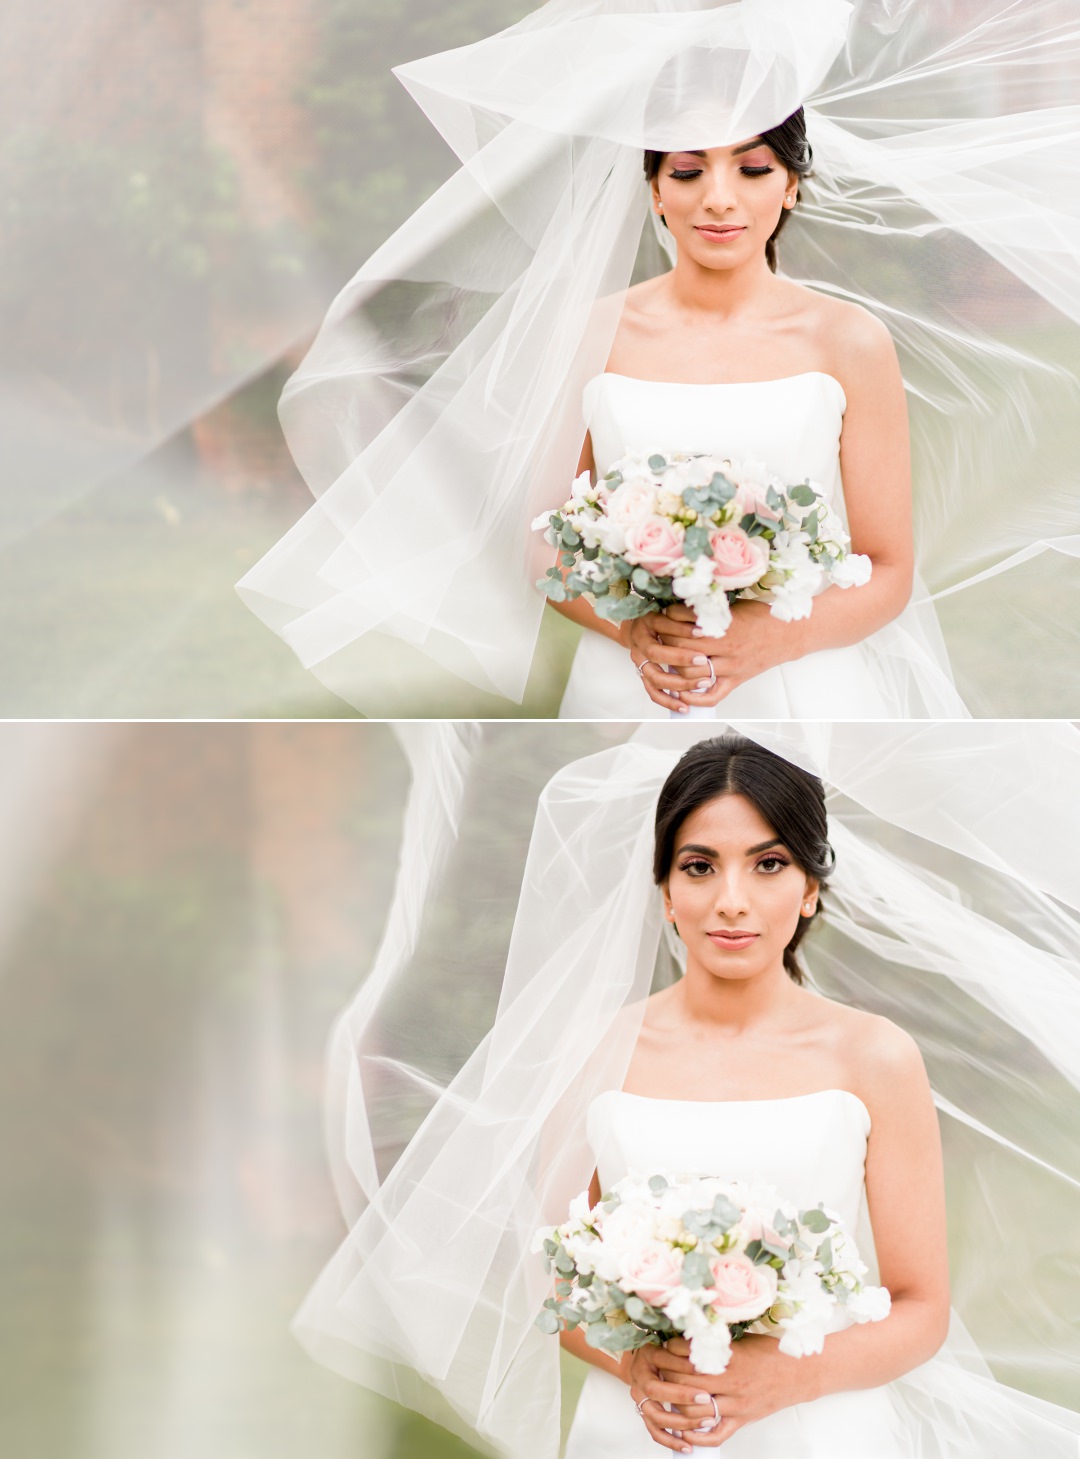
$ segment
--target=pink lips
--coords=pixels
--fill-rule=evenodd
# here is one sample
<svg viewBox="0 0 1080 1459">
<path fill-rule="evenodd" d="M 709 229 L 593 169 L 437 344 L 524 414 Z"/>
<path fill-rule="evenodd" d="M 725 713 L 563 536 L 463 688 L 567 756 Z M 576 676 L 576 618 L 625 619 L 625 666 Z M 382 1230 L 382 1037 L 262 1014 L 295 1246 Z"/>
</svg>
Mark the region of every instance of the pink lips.
<svg viewBox="0 0 1080 1459">
<path fill-rule="evenodd" d="M 759 935 L 751 932 L 727 931 L 714 931 L 707 934 L 710 940 L 717 946 L 726 950 L 741 950 L 750 946 Z"/>
<path fill-rule="evenodd" d="M 701 236 L 712 241 L 724 242 L 729 241 L 741 235 L 745 227 L 725 227 L 699 226 L 695 227 Z"/>
</svg>

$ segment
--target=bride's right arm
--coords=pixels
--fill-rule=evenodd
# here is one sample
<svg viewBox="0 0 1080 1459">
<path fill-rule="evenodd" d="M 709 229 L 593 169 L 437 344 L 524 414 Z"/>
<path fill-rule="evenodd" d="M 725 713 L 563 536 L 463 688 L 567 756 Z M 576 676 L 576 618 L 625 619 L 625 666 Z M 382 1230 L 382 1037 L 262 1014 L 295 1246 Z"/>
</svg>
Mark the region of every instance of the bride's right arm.
<svg viewBox="0 0 1080 1459">
<path fill-rule="evenodd" d="M 610 638 L 628 653 L 635 667 L 644 660 L 691 666 L 695 661 L 704 666 L 701 673 L 707 673 L 707 659 L 696 649 L 673 648 L 664 644 L 652 630 L 657 615 L 652 614 L 620 623 L 614 623 L 598 615 L 587 597 L 582 596 L 574 599 L 558 602 L 548 599 L 548 605 L 573 622 Z M 658 683 L 649 682 L 662 671 L 652 668 L 642 679 L 644 689 L 652 700 L 667 709 L 686 708 L 680 702 L 663 692 Z M 577 476 L 585 471 L 596 472 L 590 433 L 586 433 L 577 468 Z M 552 561 L 558 561 L 556 552 Z"/>
</svg>

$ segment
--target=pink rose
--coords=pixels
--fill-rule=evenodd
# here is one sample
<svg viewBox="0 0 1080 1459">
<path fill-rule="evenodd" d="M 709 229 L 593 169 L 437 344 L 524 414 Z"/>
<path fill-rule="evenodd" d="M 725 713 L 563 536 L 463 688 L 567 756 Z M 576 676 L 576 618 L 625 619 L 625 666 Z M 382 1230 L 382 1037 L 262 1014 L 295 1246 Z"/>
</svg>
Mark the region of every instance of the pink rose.
<svg viewBox="0 0 1080 1459">
<path fill-rule="evenodd" d="M 772 1306 L 776 1299 L 778 1280 L 776 1270 L 768 1265 L 755 1265 L 742 1255 L 731 1253 L 715 1257 L 709 1264 L 714 1284 L 704 1295 L 722 1321 L 729 1323 L 750 1320 L 758 1317 Z"/>
<path fill-rule="evenodd" d="M 610 521 L 621 527 L 627 528 L 645 522 L 656 510 L 657 490 L 651 481 L 642 482 L 631 480 L 622 483 L 611 493 L 606 503 L 606 513 Z"/>
<path fill-rule="evenodd" d="M 647 1242 L 629 1255 L 624 1262 L 619 1285 L 625 1290 L 631 1291 L 652 1305 L 663 1305 L 681 1284 L 682 1252 L 661 1242 Z"/>
<path fill-rule="evenodd" d="M 758 1240 L 770 1243 L 782 1248 L 787 1248 L 787 1243 L 771 1226 L 764 1222 L 758 1216 L 747 1213 L 740 1223 L 748 1241 Z"/>
<path fill-rule="evenodd" d="M 766 504 L 766 487 L 744 482 L 738 485 L 733 501 L 734 509 L 734 519 L 737 524 L 744 515 L 754 513 L 769 521 L 779 521 L 778 515 Z"/>
<path fill-rule="evenodd" d="M 625 555 L 628 561 L 641 566 L 653 573 L 669 573 L 682 556 L 682 547 L 685 530 L 683 526 L 654 515 L 629 529 L 626 535 Z"/>
<path fill-rule="evenodd" d="M 769 555 L 768 544 L 760 537 L 751 538 L 738 526 L 724 526 L 710 533 L 709 541 L 713 556 L 713 580 L 727 591 L 750 586 L 757 582 L 767 569 Z"/>
</svg>

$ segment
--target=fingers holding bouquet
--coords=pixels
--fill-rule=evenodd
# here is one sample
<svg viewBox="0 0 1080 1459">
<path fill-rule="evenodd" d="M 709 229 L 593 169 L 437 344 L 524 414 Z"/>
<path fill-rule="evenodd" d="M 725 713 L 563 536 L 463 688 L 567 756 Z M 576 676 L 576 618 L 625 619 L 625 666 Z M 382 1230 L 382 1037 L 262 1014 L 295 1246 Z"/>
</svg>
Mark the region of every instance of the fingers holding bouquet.
<svg viewBox="0 0 1080 1459">
<path fill-rule="evenodd" d="M 851 543 L 840 517 L 809 481 L 788 487 L 759 464 L 700 454 L 658 453 L 622 457 L 594 484 L 586 471 L 574 482 L 570 500 L 532 523 L 558 550 L 558 561 L 537 584 L 553 602 L 588 595 L 598 616 L 619 625 L 648 695 L 666 708 L 716 704 L 738 683 L 793 655 L 791 637 L 776 631 L 810 614 L 813 597 L 828 585 L 859 586 L 870 578 L 871 560 L 848 551 Z M 688 622 L 702 631 L 696 643 L 684 627 Z"/>
<path fill-rule="evenodd" d="M 716 685 L 717 675 L 709 659 L 706 646 L 689 638 L 679 641 L 666 636 L 664 612 L 651 612 L 628 621 L 623 627 L 623 638 L 646 692 L 654 702 L 671 711 L 682 709 L 690 702 L 705 703 L 700 694 Z"/>
<path fill-rule="evenodd" d="M 692 1432 L 711 1432 L 719 1416 L 716 1404 L 695 1375 L 683 1381 L 675 1381 L 660 1367 L 664 1362 L 664 1348 L 649 1343 L 632 1351 L 625 1363 L 630 1386 L 630 1395 L 651 1437 L 661 1446 L 680 1452 L 692 1452 L 687 1436 Z"/>
<path fill-rule="evenodd" d="M 888 1290 L 863 1284 L 867 1269 L 838 1215 L 822 1206 L 800 1209 L 771 1188 L 701 1176 L 673 1176 L 659 1171 L 649 1176 L 627 1175 L 594 1205 L 587 1190 L 572 1202 L 568 1221 L 537 1231 L 533 1247 L 556 1274 L 555 1289 L 535 1321 L 545 1333 L 581 1329 L 587 1344 L 617 1358 L 643 1421 L 659 1445 L 686 1452 L 687 1446 L 718 1447 L 739 1427 L 811 1395 L 813 1376 L 801 1360 L 820 1351 L 838 1315 L 845 1324 L 883 1320 L 891 1309 Z"/>
</svg>

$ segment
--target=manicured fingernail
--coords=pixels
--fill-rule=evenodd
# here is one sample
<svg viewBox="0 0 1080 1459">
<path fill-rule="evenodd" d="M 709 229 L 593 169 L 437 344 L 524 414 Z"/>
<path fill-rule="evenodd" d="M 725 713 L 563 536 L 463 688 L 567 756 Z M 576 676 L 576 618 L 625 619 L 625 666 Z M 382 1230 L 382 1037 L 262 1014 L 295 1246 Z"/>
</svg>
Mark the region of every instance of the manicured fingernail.
<svg viewBox="0 0 1080 1459">
<path fill-rule="evenodd" d="M 694 1395 L 694 1401 L 698 1403 L 706 1403 L 710 1402 L 710 1395 L 706 1393 L 698 1393 Z"/>
<path fill-rule="evenodd" d="M 678 711 L 680 714 L 684 714 L 688 713 L 688 706 L 681 704 L 678 707 Z"/>
<path fill-rule="evenodd" d="M 705 636 L 703 628 L 698 627 L 694 627 L 692 631 L 692 636 L 698 637 Z"/>
<path fill-rule="evenodd" d="M 708 663 L 708 658 L 703 655 L 697 655 L 693 658 L 692 662 L 696 664 L 700 664 L 704 665 Z"/>
<path fill-rule="evenodd" d="M 710 687 L 711 687 L 711 681 L 702 680 L 697 682 L 696 687 L 697 691 L 702 691 Z"/>
</svg>

